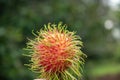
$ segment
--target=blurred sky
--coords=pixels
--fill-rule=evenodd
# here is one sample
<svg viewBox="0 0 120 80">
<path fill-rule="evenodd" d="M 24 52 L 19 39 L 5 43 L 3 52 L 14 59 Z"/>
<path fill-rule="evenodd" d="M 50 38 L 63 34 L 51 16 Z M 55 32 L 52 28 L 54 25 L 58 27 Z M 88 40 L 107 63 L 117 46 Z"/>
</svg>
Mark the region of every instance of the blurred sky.
<svg viewBox="0 0 120 80">
<path fill-rule="evenodd" d="M 114 38 L 120 40 L 120 29 L 118 28 L 113 28 L 115 27 L 114 22 L 110 19 L 109 19 L 105 21 L 104 26 L 107 30 L 109 30 L 113 29 L 112 32 L 111 32 Z M 120 10 L 119 8 L 120 4 L 120 0 L 103 0 L 103 3 L 107 4 L 112 10 Z"/>
<path fill-rule="evenodd" d="M 108 4 L 109 4 L 112 9 L 120 9 L 118 7 L 120 4 L 120 0 L 109 0 Z"/>
</svg>

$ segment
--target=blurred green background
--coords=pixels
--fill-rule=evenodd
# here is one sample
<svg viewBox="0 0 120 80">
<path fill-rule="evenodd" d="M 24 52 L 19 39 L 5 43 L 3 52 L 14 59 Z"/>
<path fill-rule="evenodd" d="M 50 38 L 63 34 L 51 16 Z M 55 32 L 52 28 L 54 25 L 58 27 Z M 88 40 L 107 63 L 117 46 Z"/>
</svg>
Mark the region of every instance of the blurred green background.
<svg viewBox="0 0 120 80">
<path fill-rule="evenodd" d="M 88 55 L 85 65 L 83 75 L 83 80 L 120 80 L 120 26 L 120 0 L 0 0 L 0 80 L 32 80 L 35 78 L 35 74 L 27 69 L 27 67 L 23 65 L 27 63 L 28 63 L 29 58 L 23 56 L 22 54 L 26 52 L 22 48 L 26 47 L 27 37 L 31 38 L 35 37 L 31 34 L 32 30 L 36 31 L 42 28 L 44 24 L 46 24 L 49 22 L 53 23 L 57 23 L 60 21 L 68 25 L 68 30 L 77 32 L 76 34 L 81 36 L 83 43 L 84 41 L 84 46 L 82 49 L 84 53 Z"/>
</svg>

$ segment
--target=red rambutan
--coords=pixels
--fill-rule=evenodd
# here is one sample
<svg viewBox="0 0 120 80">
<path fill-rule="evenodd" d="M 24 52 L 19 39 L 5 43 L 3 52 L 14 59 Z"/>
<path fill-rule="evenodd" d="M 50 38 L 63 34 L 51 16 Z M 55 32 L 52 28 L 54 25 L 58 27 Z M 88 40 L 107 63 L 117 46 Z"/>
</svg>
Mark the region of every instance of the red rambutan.
<svg viewBox="0 0 120 80">
<path fill-rule="evenodd" d="M 72 32 L 71 32 L 67 30 L 66 31 L 66 26 L 61 23 L 57 24 L 59 25 L 52 24 L 48 23 L 50 24 L 43 26 L 45 27 L 36 33 L 38 34 L 32 33 L 37 37 L 33 40 L 30 40 L 30 38 L 28 44 L 27 42 L 27 46 L 26 50 L 28 50 L 30 54 L 31 60 L 31 64 L 29 64 L 31 68 L 31 70 L 35 71 L 39 73 L 39 78 L 44 78 L 48 80 L 75 80 L 81 77 L 81 66 L 84 62 L 82 55 L 84 55 L 80 49 L 81 49 L 82 43 L 80 40 L 80 37 L 74 34 L 76 33 Z"/>
</svg>

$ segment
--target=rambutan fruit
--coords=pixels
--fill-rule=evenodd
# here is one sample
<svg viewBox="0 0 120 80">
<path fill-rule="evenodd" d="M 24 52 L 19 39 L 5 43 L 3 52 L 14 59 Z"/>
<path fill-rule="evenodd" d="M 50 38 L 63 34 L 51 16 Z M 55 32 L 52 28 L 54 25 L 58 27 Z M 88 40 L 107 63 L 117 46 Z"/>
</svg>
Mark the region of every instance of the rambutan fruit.
<svg viewBox="0 0 120 80">
<path fill-rule="evenodd" d="M 44 28 L 39 31 L 35 34 L 36 33 L 32 33 L 35 35 L 35 39 L 31 40 L 30 38 L 28 44 L 27 42 L 27 46 L 26 50 L 28 50 L 30 54 L 29 55 L 31 59 L 30 61 L 31 63 L 29 65 L 31 69 L 32 70 L 38 73 L 39 73 L 38 79 L 39 78 L 43 78 L 47 80 L 76 80 L 81 78 L 82 74 L 82 66 L 84 63 L 83 55 L 84 57 L 85 55 L 81 50 L 82 42 L 79 36 L 75 35 L 75 32 L 71 32 L 67 30 L 66 29 L 66 25 L 62 25 L 62 23 L 57 24 L 59 25 L 53 24 L 48 23 L 48 25 L 44 25 Z"/>
</svg>

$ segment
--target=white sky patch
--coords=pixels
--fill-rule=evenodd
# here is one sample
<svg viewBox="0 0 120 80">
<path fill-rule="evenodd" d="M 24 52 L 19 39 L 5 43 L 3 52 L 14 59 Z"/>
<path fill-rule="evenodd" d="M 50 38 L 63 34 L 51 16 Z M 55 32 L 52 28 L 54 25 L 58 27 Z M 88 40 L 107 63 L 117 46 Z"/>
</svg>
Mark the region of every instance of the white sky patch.
<svg viewBox="0 0 120 80">
<path fill-rule="evenodd" d="M 113 28 L 114 26 L 113 21 L 111 20 L 106 20 L 104 24 L 105 29 L 109 30 Z"/>
<path fill-rule="evenodd" d="M 120 39 L 120 29 L 116 28 L 115 27 L 112 31 L 112 34 L 115 39 Z"/>
<path fill-rule="evenodd" d="M 108 4 L 111 8 L 117 10 L 115 9 L 119 9 L 119 6 L 118 5 L 120 4 L 120 0 L 107 0 L 110 2 Z"/>
</svg>

